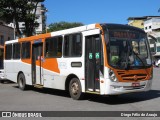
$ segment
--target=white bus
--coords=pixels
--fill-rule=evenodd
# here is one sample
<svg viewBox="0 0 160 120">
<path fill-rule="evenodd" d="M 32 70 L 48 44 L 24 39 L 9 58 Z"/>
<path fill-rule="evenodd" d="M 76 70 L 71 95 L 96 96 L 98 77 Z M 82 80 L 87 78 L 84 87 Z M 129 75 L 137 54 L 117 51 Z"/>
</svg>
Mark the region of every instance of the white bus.
<svg viewBox="0 0 160 120">
<path fill-rule="evenodd" d="M 5 77 L 10 80 L 14 82 L 18 83 L 20 89 L 25 90 L 29 84 L 35 87 L 46 88 L 51 88 L 65 90 L 69 90 L 70 96 L 74 99 L 81 99 L 84 93 L 89 93 L 103 95 L 115 95 L 133 92 L 137 92 L 148 91 L 151 87 L 153 71 L 150 51 L 147 36 L 143 30 L 133 27 L 127 25 L 111 24 L 93 24 L 74 28 L 40 35 L 23 38 L 5 42 L 5 58 L 4 63 Z"/>
</svg>

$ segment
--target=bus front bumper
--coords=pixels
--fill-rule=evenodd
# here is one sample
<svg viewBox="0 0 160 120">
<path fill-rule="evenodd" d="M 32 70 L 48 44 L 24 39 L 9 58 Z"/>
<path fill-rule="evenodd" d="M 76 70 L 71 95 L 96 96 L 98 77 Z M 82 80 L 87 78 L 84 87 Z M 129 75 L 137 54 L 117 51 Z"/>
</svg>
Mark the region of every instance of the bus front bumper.
<svg viewBox="0 0 160 120">
<path fill-rule="evenodd" d="M 116 83 L 112 82 L 109 86 L 108 85 L 109 89 L 107 89 L 106 94 L 109 95 L 115 95 L 122 94 L 126 93 L 139 92 L 147 91 L 151 89 L 152 81 L 153 80 L 145 80 L 147 81 L 135 82 L 118 82 Z M 139 85 L 136 85 L 137 84 Z"/>
</svg>

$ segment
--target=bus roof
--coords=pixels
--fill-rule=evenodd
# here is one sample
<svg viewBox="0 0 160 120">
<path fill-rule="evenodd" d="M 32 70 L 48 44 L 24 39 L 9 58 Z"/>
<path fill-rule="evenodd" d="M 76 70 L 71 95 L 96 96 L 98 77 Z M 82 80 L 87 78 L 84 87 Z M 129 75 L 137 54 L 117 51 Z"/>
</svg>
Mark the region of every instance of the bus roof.
<svg viewBox="0 0 160 120">
<path fill-rule="evenodd" d="M 121 29 L 126 30 L 124 29 L 129 30 L 134 30 L 145 33 L 146 32 L 142 29 L 132 26 L 120 24 L 116 24 L 108 23 L 109 24 L 103 23 L 105 24 L 99 24 L 103 27 L 106 27 L 108 29 Z"/>
<path fill-rule="evenodd" d="M 97 23 L 98 24 L 91 24 L 83 26 L 73 28 L 62 30 L 49 33 L 41 34 L 33 36 L 22 38 L 15 40 L 6 41 L 5 44 L 9 44 L 15 42 L 31 41 L 40 39 L 49 37 L 54 36 L 56 36 L 68 34 L 79 32 L 90 30 L 97 28 L 97 26 L 101 26 L 102 28 L 113 29 L 120 28 L 125 29 L 136 30 L 141 32 L 145 32 L 143 30 L 132 26 L 119 24 L 112 24 L 108 23 L 110 24 L 105 23 L 101 24 Z"/>
<path fill-rule="evenodd" d="M 48 37 L 61 35 L 74 33 L 79 32 L 85 31 L 88 30 L 95 29 L 96 28 L 96 24 L 89 24 L 91 25 L 87 25 L 73 28 L 62 30 L 49 33 L 37 35 L 29 37 L 24 38 L 20 38 L 19 41 L 19 42 L 26 41 L 31 41 L 43 38 L 47 38 Z"/>
</svg>

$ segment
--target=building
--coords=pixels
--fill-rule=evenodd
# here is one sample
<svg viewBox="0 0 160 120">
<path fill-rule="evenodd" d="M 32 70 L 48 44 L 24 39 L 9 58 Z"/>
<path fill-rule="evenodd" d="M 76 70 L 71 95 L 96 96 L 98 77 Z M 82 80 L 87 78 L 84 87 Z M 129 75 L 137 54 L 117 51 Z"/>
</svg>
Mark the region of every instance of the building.
<svg viewBox="0 0 160 120">
<path fill-rule="evenodd" d="M 45 14 L 47 11 L 47 10 L 44 5 L 44 4 L 39 3 L 37 7 L 36 16 L 37 14 L 38 18 L 36 21 L 39 25 L 36 29 L 35 32 L 36 34 L 40 34 L 44 32 L 42 31 L 45 31 L 46 27 L 46 18 Z"/>
<path fill-rule="evenodd" d="M 160 16 L 144 16 L 142 17 L 130 17 L 126 20 L 128 20 L 128 25 L 137 27 L 143 29 L 148 31 L 145 32 L 148 32 L 149 29 L 154 28 L 152 29 L 158 28 L 158 24 L 156 24 L 160 22 Z M 159 27 L 160 29 L 160 24 Z"/>
<path fill-rule="evenodd" d="M 145 21 L 146 17 L 130 17 L 126 20 L 128 20 L 128 25 L 137 27 L 143 29 L 144 29 L 144 19 Z"/>
<path fill-rule="evenodd" d="M 153 55 L 153 58 L 156 62 L 158 58 L 159 60 L 160 58 L 160 16 L 145 16 L 143 17 L 129 17 L 128 20 L 128 25 L 134 26 L 142 29 L 148 34 L 148 37 L 150 45 L 151 51 Z M 160 62 L 159 65 L 157 66 L 160 66 Z"/>
<path fill-rule="evenodd" d="M 47 11 L 46 7 L 45 9 L 44 3 L 43 5 L 40 1 L 37 6 L 36 13 L 36 17 L 39 19 L 36 19 L 36 21 L 38 24 L 38 25 L 35 29 L 34 34 L 40 34 L 44 32 L 46 28 L 46 18 L 45 14 Z M 24 33 L 21 31 L 23 31 L 25 27 L 25 23 L 23 22 L 19 22 L 19 27 L 21 32 Z M 14 28 L 14 23 L 10 23 L 10 24 L 7 25 L 11 27 Z"/>
<path fill-rule="evenodd" d="M 9 27 L 5 25 L 1 24 L 0 25 L 0 69 L 3 69 L 3 58 L 4 46 L 4 42 L 9 40 L 14 39 L 14 31 L 12 27 Z"/>
<path fill-rule="evenodd" d="M 153 17 L 149 18 L 144 21 L 144 28 L 145 32 L 149 33 L 150 31 L 150 33 L 156 31 L 158 30 L 156 29 L 160 29 L 160 16 L 158 17 Z"/>
</svg>

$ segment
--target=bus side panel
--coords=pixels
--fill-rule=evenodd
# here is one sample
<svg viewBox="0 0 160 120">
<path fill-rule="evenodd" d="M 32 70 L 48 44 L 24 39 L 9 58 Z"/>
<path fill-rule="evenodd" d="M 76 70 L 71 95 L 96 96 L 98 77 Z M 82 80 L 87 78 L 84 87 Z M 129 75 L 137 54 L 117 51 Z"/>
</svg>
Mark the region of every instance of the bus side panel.
<svg viewBox="0 0 160 120">
<path fill-rule="evenodd" d="M 72 74 L 76 75 L 80 80 L 84 77 L 83 63 L 82 66 L 80 67 L 71 67 L 71 64 L 74 62 L 78 62 L 82 63 L 81 61 L 83 61 L 83 58 L 60 58 L 56 59 L 58 60 L 58 68 L 60 69 L 60 73 L 57 73 L 49 70 L 43 69 L 44 83 L 44 87 L 46 87 L 58 89 L 65 90 L 65 84 L 67 76 Z M 82 83 L 81 86 L 83 86 Z"/>
<path fill-rule="evenodd" d="M 5 70 L 4 68 L 5 72 L 5 75 L 6 79 L 10 80 L 14 82 L 17 82 L 17 76 L 16 78 L 17 74 L 18 73 L 14 72 L 14 68 L 15 70 L 13 63 L 14 65 L 14 63 L 7 60 L 5 60 L 4 62 L 4 66 Z"/>
<path fill-rule="evenodd" d="M 17 72 L 17 76 L 18 78 L 18 74 L 21 70 L 25 76 L 27 86 L 28 85 L 32 85 L 32 81 L 31 72 L 31 64 L 29 64 L 22 62 L 17 63 L 19 62 L 15 63 L 15 66 L 19 66 L 18 69 L 15 70 L 16 74 Z"/>
<path fill-rule="evenodd" d="M 21 62 L 21 60 L 14 60 L 11 62 L 10 60 L 9 63 L 6 59 L 5 62 L 5 74 L 6 78 L 12 81 L 17 83 L 17 79 L 18 75 L 19 72 L 23 72 L 24 76 L 25 74 L 26 84 L 31 85 L 32 85 L 31 74 L 31 65 L 26 63 Z"/>
</svg>

